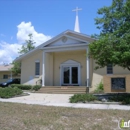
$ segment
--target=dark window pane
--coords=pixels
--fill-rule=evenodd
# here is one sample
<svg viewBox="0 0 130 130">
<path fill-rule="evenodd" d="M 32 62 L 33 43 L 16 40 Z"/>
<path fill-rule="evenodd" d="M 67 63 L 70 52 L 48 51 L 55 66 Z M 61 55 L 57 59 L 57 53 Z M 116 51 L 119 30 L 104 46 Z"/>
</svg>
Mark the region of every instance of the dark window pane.
<svg viewBox="0 0 130 130">
<path fill-rule="evenodd" d="M 8 79 L 8 75 L 3 75 L 3 79 Z"/>
<path fill-rule="evenodd" d="M 121 90 L 125 89 L 126 83 L 125 82 L 125 78 L 111 78 L 111 88 L 114 89 L 121 89 Z"/>
<path fill-rule="evenodd" d="M 40 64 L 41 63 L 37 62 L 35 64 L 35 75 L 40 75 Z"/>
<path fill-rule="evenodd" d="M 72 84 L 78 84 L 78 67 L 72 67 Z"/>
<path fill-rule="evenodd" d="M 63 81 L 64 84 L 69 84 L 70 83 L 69 79 L 70 73 L 70 68 L 68 67 L 64 67 L 63 72 L 63 78 L 64 76 Z"/>
<path fill-rule="evenodd" d="M 107 74 L 113 74 L 113 65 L 112 64 L 108 64 L 107 67 Z"/>
</svg>

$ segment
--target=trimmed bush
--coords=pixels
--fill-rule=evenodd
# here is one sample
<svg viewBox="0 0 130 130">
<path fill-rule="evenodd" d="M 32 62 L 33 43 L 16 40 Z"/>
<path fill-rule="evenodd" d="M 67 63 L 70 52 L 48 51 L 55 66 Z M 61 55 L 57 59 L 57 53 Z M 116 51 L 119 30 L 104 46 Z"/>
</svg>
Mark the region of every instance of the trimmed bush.
<svg viewBox="0 0 130 130">
<path fill-rule="evenodd" d="M 41 85 L 33 85 L 35 86 L 30 85 L 16 84 L 12 84 L 11 86 L 12 88 L 17 87 L 22 90 L 33 90 L 38 91 L 41 87 Z"/>
<path fill-rule="evenodd" d="M 4 88 L 0 88 L 0 97 L 3 98 L 7 98 L 14 97 L 14 96 L 22 94 L 22 90 L 16 87 L 12 88 L 13 87 L 8 87 Z"/>
<path fill-rule="evenodd" d="M 93 101 L 97 99 L 94 95 L 90 94 L 74 94 L 70 99 L 70 103 L 74 103 L 81 102 L 85 103 L 86 101 L 91 102 L 89 101 Z"/>
<path fill-rule="evenodd" d="M 18 84 L 13 84 L 10 86 L 14 88 L 15 87 L 16 87 L 22 90 L 31 90 L 32 89 L 32 85 L 28 85 Z"/>
<path fill-rule="evenodd" d="M 34 85 L 32 89 L 36 91 L 38 91 L 41 87 L 41 85 Z"/>
</svg>

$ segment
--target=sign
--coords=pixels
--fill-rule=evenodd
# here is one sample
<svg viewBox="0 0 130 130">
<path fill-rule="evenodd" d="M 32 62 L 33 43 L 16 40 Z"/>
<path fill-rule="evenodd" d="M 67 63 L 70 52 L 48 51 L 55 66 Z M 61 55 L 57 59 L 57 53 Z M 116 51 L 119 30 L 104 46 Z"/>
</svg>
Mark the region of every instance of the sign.
<svg viewBox="0 0 130 130">
<path fill-rule="evenodd" d="M 118 125 L 120 129 L 125 128 L 130 128 L 130 120 L 128 121 L 124 121 L 124 119 L 122 119 L 118 124 Z"/>
</svg>

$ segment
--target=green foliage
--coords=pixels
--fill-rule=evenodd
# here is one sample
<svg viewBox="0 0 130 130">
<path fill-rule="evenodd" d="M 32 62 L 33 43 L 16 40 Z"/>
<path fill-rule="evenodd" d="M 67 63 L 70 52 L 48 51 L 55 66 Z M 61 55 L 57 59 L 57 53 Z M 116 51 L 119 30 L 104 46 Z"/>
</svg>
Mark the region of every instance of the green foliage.
<svg viewBox="0 0 130 130">
<path fill-rule="evenodd" d="M 120 102 L 125 105 L 130 104 L 130 94 L 126 94 L 128 93 L 124 94 L 120 95 L 122 94 L 116 94 L 108 99 L 111 101 Z"/>
<path fill-rule="evenodd" d="M 129 104 L 130 106 L 130 97 L 127 97 L 123 99 L 122 104 L 127 105 Z"/>
<path fill-rule="evenodd" d="M 13 68 L 12 66 L 11 70 L 14 75 L 17 75 L 21 73 L 21 63 L 19 62 L 13 62 L 12 65 L 13 63 Z"/>
<path fill-rule="evenodd" d="M 30 85 L 16 84 L 12 84 L 11 86 L 12 88 L 16 87 L 22 90 L 33 90 L 38 91 L 41 87 L 41 85 Z"/>
<path fill-rule="evenodd" d="M 22 54 L 24 54 L 30 51 L 31 50 L 32 50 L 36 47 L 34 46 L 35 42 L 33 40 L 33 35 L 31 34 L 28 35 L 29 39 L 30 40 L 26 40 L 25 45 L 22 45 L 21 49 L 19 49 L 19 53 Z"/>
<path fill-rule="evenodd" d="M 103 83 L 101 82 L 97 85 L 97 89 L 102 90 L 104 90 L 103 85 Z"/>
<path fill-rule="evenodd" d="M 33 41 L 33 35 L 31 34 L 28 35 L 29 38 L 30 39 L 25 41 L 25 45 L 22 45 L 21 50 L 20 48 L 18 53 L 20 54 L 24 54 L 35 48 L 34 44 L 36 43 Z M 19 62 L 13 62 L 12 65 L 13 63 L 13 68 L 11 68 L 12 71 L 14 75 L 17 75 L 21 73 L 21 63 Z"/>
<path fill-rule="evenodd" d="M 32 89 L 36 91 L 38 91 L 41 87 L 41 85 L 34 85 Z"/>
<path fill-rule="evenodd" d="M 75 94 L 69 99 L 70 101 L 70 103 L 74 103 L 81 102 L 85 103 L 87 100 L 88 102 L 96 100 L 96 97 L 91 94 Z"/>
<path fill-rule="evenodd" d="M 104 7 L 98 10 L 98 14 L 102 16 L 101 17 L 95 19 L 98 26 L 97 27 L 102 30 L 101 31 L 100 35 L 98 36 L 98 40 L 96 40 L 91 44 L 90 45 L 90 50 L 89 55 L 95 59 L 97 64 L 96 69 L 104 67 L 108 65 L 109 64 L 113 64 L 113 66 L 117 65 L 127 69 L 130 70 L 130 41 L 129 43 L 130 35 L 130 11 L 130 0 L 125 0 L 127 1 L 121 0 L 113 0 L 112 5 L 108 7 Z"/>
<path fill-rule="evenodd" d="M 28 85 L 16 84 L 12 84 L 11 86 L 12 88 L 16 87 L 22 90 L 31 90 L 32 89 L 32 85 Z"/>
<path fill-rule="evenodd" d="M 4 88 L 0 88 L 0 97 L 3 98 L 10 98 L 15 96 L 18 95 L 22 94 L 22 90 L 16 87 L 12 88 L 11 87 L 8 87 Z"/>
<path fill-rule="evenodd" d="M 95 89 L 94 93 L 104 93 L 104 89 L 103 84 L 101 81 L 96 87 L 96 91 Z"/>
</svg>

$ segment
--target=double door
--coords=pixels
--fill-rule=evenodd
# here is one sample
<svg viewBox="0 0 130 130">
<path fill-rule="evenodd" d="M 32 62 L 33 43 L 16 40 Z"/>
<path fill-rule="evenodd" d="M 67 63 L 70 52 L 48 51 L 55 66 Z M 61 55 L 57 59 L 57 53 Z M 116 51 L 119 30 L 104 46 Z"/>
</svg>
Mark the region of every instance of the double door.
<svg viewBox="0 0 130 130">
<path fill-rule="evenodd" d="M 73 85 L 71 86 L 75 85 L 79 85 L 79 67 L 77 66 L 64 66 L 62 69 L 62 81 L 63 83 L 61 84 L 66 85 L 71 85 L 69 86 Z"/>
</svg>

